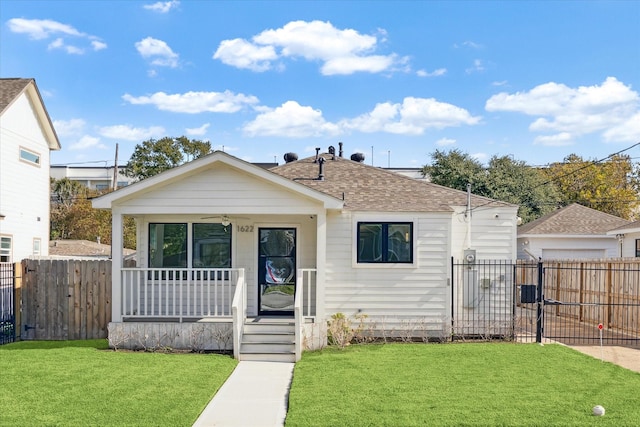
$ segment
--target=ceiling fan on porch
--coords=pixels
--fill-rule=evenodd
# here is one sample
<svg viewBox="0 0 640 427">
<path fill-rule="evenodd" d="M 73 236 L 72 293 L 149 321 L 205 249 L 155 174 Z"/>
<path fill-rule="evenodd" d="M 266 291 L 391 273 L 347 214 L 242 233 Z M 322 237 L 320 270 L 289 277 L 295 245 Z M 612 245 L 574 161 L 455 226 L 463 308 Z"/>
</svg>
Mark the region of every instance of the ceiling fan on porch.
<svg viewBox="0 0 640 427">
<path fill-rule="evenodd" d="M 230 225 L 231 221 L 231 217 L 229 215 L 223 214 L 225 215 L 218 215 L 201 217 L 200 219 L 219 219 L 221 224 L 222 224 L 225 229 L 225 233 L 227 231 L 226 228 Z M 236 219 L 240 219 L 249 220 L 249 218 L 245 217 L 239 217 L 235 216 L 232 218 Z"/>
</svg>

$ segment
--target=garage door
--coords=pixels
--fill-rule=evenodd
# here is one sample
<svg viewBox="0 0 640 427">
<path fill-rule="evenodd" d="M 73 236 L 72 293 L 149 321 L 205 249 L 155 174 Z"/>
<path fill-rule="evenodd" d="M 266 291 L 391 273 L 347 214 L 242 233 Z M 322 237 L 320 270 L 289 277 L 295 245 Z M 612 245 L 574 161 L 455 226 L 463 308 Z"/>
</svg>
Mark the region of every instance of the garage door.
<svg viewBox="0 0 640 427">
<path fill-rule="evenodd" d="M 543 260 L 556 259 L 598 259 L 605 258 L 605 249 L 542 249 L 542 256 Z"/>
</svg>

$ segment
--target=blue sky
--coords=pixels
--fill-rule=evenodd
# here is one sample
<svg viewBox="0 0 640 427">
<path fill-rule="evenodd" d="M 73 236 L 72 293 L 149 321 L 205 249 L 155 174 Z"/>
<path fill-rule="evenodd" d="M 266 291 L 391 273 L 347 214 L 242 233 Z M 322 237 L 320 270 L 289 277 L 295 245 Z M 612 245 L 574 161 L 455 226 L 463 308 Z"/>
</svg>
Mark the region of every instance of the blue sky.
<svg viewBox="0 0 640 427">
<path fill-rule="evenodd" d="M 52 164 L 113 164 L 117 142 L 121 165 L 129 158 L 136 144 L 148 139 L 182 135 L 211 142 L 214 147 L 251 162 L 281 162 L 284 152 L 297 152 L 300 158 L 343 141 L 346 155 L 359 151 L 365 153 L 367 163 L 387 167 L 417 167 L 428 163 L 434 150 L 460 149 L 484 162 L 494 155 L 509 155 L 535 166 L 560 161 L 572 152 L 590 159 L 601 158 L 640 142 L 640 1 L 491 2 L 483 1 L 422 2 L 200 1 L 56 1 L 0 0 L 0 77 L 34 77 L 64 148 L 52 154 Z M 640 159 L 640 145 L 624 153 Z"/>
</svg>

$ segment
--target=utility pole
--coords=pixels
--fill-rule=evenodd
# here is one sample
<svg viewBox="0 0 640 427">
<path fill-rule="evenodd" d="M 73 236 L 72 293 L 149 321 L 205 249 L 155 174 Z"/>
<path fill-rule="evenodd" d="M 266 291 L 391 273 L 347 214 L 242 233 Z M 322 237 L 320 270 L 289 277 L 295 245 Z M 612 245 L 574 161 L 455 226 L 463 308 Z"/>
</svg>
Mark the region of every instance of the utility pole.
<svg viewBox="0 0 640 427">
<path fill-rule="evenodd" d="M 117 190 L 118 168 L 118 143 L 116 143 L 115 157 L 114 166 L 113 178 L 112 187 L 113 190 Z"/>
</svg>

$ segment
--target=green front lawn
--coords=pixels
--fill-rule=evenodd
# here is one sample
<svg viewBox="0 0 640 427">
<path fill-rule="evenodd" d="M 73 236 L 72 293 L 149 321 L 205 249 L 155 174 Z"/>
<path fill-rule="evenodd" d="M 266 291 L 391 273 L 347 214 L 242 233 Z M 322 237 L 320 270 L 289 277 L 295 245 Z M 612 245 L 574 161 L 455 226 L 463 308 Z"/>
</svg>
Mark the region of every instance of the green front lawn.
<svg viewBox="0 0 640 427">
<path fill-rule="evenodd" d="M 107 340 L 78 341 L 21 342 L 0 346 L 0 426 L 191 426 L 212 397 L 231 373 L 237 362 L 229 356 L 206 354 L 172 354 L 133 352 L 115 352 L 107 349 Z"/>
<path fill-rule="evenodd" d="M 289 403 L 286 426 L 471 426 L 640 426 L 640 374 L 592 358 L 560 345 L 547 345 L 503 343 L 469 343 L 465 344 L 396 344 L 352 346 L 344 350 L 329 349 L 304 355 L 295 368 Z M 599 404 L 606 408 L 605 417 L 592 416 L 592 407 Z"/>
</svg>

